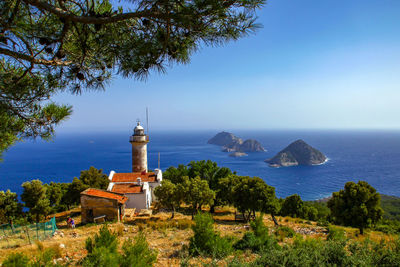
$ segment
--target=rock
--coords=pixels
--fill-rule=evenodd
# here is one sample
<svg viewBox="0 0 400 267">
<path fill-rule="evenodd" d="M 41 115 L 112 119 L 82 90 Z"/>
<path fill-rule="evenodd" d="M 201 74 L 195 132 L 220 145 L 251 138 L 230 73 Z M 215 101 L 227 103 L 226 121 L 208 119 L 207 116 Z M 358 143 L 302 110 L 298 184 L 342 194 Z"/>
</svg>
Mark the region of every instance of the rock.
<svg viewBox="0 0 400 267">
<path fill-rule="evenodd" d="M 249 139 L 245 141 L 235 150 L 242 152 L 264 152 L 265 150 L 261 144 L 257 141 L 253 139 Z"/>
<path fill-rule="evenodd" d="M 242 152 L 235 152 L 228 155 L 231 157 L 240 157 L 247 156 L 247 154 Z"/>
<path fill-rule="evenodd" d="M 249 139 L 243 142 L 244 141 L 240 138 L 235 136 L 234 134 L 226 132 L 220 132 L 208 141 L 208 144 L 212 144 L 222 146 L 222 151 L 225 152 L 261 152 L 265 151 L 265 150 L 259 142 L 253 139 Z"/>
<path fill-rule="evenodd" d="M 229 147 L 232 145 L 238 144 L 242 144 L 243 143 L 242 139 L 239 138 L 232 134 L 233 133 L 225 132 L 224 131 L 219 133 L 209 140 L 208 139 L 208 144 L 212 144 L 216 145 Z"/>
<path fill-rule="evenodd" d="M 327 159 L 325 155 L 321 152 L 314 148 L 309 145 L 302 140 L 297 140 L 278 153 L 277 155 L 270 159 L 264 161 L 272 167 L 285 167 L 301 165 L 318 165 L 324 163 Z"/>
<path fill-rule="evenodd" d="M 231 148 L 224 146 L 222 148 L 222 152 L 234 152 L 235 150 L 235 148 Z"/>
</svg>

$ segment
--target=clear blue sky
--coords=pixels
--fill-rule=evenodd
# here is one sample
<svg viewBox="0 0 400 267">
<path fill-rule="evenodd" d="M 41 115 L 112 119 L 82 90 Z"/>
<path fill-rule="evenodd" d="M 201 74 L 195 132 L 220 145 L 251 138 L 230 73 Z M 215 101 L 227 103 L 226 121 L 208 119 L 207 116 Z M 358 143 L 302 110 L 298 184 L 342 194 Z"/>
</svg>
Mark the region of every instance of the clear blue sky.
<svg viewBox="0 0 400 267">
<path fill-rule="evenodd" d="M 87 92 L 80 96 L 64 94 L 57 97 L 57 102 L 71 104 L 75 107 L 72 117 L 60 127 L 57 131 L 126 130 L 132 128 L 137 118 L 145 119 L 145 107 L 149 107 L 151 128 L 155 130 L 188 129 L 213 129 L 217 130 L 244 129 L 396 129 L 400 129 L 400 0 L 270 0 L 264 8 L 258 12 L 260 23 L 264 26 L 255 34 L 218 48 L 204 47 L 193 56 L 190 64 L 171 66 L 166 74 L 153 73 L 145 83 L 116 76 L 105 92 Z"/>
</svg>

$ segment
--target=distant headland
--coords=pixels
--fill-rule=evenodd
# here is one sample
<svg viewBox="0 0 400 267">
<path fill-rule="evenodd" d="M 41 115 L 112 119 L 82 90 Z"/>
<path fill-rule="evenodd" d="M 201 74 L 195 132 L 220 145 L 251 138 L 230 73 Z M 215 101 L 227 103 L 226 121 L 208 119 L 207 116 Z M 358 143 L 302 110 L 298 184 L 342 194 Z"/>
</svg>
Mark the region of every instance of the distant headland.
<svg viewBox="0 0 400 267">
<path fill-rule="evenodd" d="M 319 165 L 324 163 L 327 161 L 327 157 L 323 153 L 316 149 L 312 147 L 302 140 L 297 140 L 278 153 L 277 155 L 270 159 L 264 161 L 272 167 L 285 167 L 301 165 Z"/>
<path fill-rule="evenodd" d="M 260 143 L 256 140 L 252 139 L 248 139 L 244 141 L 240 138 L 231 133 L 223 131 L 219 133 L 212 138 L 208 140 L 208 144 L 219 145 L 217 146 L 222 146 L 222 152 L 235 152 L 229 155 L 235 157 L 240 156 L 245 156 L 247 152 L 262 152 L 266 151 Z M 240 153 L 234 153 L 238 151 Z"/>
</svg>

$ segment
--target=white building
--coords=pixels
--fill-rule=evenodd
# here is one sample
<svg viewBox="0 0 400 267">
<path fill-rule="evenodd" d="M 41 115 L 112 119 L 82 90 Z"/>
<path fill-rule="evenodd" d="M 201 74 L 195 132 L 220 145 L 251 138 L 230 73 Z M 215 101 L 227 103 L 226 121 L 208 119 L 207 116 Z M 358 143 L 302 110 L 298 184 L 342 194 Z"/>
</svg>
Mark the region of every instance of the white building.
<svg viewBox="0 0 400 267">
<path fill-rule="evenodd" d="M 114 171 L 111 171 L 109 177 L 110 182 L 107 190 L 116 193 L 124 194 L 129 199 L 126 203 L 126 209 L 134 208 L 138 211 L 141 209 L 149 209 L 154 198 L 154 188 L 160 185 L 162 178 L 162 171 L 156 168 L 154 172 L 148 172 L 147 163 L 147 144 L 149 141 L 149 137 L 144 132 L 144 128 L 138 123 L 134 130 L 134 134 L 130 138 L 130 142 L 132 145 L 132 173 L 118 173 Z"/>
</svg>

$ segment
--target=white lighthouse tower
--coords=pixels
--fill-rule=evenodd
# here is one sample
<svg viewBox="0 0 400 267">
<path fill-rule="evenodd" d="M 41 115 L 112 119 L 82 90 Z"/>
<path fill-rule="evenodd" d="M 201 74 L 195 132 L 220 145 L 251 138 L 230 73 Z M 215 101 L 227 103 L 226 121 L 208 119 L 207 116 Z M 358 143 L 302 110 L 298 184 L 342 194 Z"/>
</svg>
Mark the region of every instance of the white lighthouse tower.
<svg viewBox="0 0 400 267">
<path fill-rule="evenodd" d="M 137 125 L 134 129 L 134 133 L 130 138 L 130 142 L 132 145 L 132 172 L 146 172 L 146 174 L 148 170 L 147 163 L 147 144 L 149 141 L 148 136 L 145 134 L 144 129 L 140 124 L 139 120 L 137 124 Z"/>
</svg>

